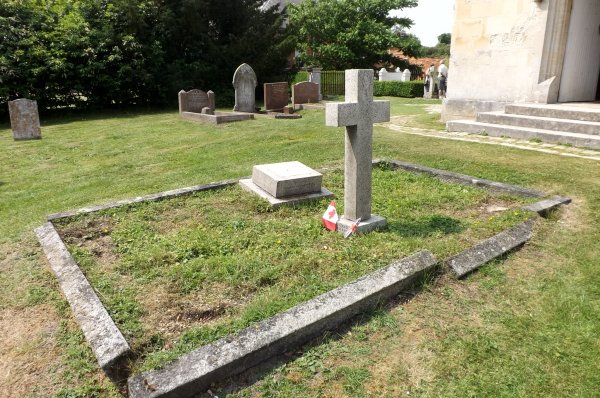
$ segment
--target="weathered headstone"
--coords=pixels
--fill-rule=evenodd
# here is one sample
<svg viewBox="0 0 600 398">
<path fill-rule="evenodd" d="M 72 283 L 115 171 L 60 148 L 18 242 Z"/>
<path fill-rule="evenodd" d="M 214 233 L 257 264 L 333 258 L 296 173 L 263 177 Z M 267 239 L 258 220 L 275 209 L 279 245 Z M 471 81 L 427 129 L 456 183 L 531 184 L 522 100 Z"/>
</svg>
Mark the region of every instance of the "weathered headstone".
<svg viewBox="0 0 600 398">
<path fill-rule="evenodd" d="M 390 101 L 373 101 L 373 77 L 374 71 L 370 69 L 346 70 L 345 76 L 345 89 L 346 103 L 326 103 L 326 125 L 335 127 L 346 126 L 345 143 L 345 172 L 344 195 L 344 214 L 338 223 L 338 231 L 344 233 L 360 219 L 356 231 L 365 232 L 385 226 L 387 222 L 384 218 L 371 214 L 372 142 L 373 123 L 390 121 Z"/>
<path fill-rule="evenodd" d="M 215 100 L 214 93 L 211 91 L 206 92 L 196 89 L 194 89 L 187 92 L 182 90 L 178 93 L 179 105 L 179 113 L 185 112 L 202 113 L 204 108 L 209 108 L 210 111 L 214 112 L 215 106 Z"/>
<path fill-rule="evenodd" d="M 265 110 L 270 111 L 282 111 L 284 107 L 288 104 L 289 100 L 288 91 L 288 82 L 278 82 L 276 83 L 264 83 L 264 104 Z"/>
<path fill-rule="evenodd" d="M 315 83 L 311 82 L 301 82 L 296 84 L 292 88 L 292 101 L 294 105 L 309 103 L 319 103 L 319 85 Z"/>
<path fill-rule="evenodd" d="M 233 77 L 233 85 L 235 89 L 235 104 L 233 111 L 254 113 L 256 110 L 255 93 L 255 89 L 257 85 L 257 78 L 253 69 L 247 64 L 243 62 L 236 70 Z"/>
<path fill-rule="evenodd" d="M 24 140 L 41 139 L 41 130 L 37 103 L 35 100 L 23 99 L 19 99 L 8 102 L 9 111 L 14 140 Z"/>
</svg>

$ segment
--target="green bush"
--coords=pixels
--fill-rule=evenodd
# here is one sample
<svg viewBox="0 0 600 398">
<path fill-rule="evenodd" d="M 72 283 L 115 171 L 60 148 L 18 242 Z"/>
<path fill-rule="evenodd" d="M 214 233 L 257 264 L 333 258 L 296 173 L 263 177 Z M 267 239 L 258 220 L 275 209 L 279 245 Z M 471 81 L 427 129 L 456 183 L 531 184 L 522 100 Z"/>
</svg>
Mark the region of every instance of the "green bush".
<svg viewBox="0 0 600 398">
<path fill-rule="evenodd" d="M 291 83 L 292 85 L 295 84 L 302 82 L 308 81 L 309 79 L 309 75 L 307 71 L 298 71 L 296 74 L 292 75 L 291 79 Z"/>
<path fill-rule="evenodd" d="M 424 88 L 423 81 L 416 80 L 414 81 L 405 82 L 397 81 L 375 81 L 374 90 L 374 96 L 383 96 L 404 97 L 408 98 L 421 97 L 424 95 Z"/>
</svg>

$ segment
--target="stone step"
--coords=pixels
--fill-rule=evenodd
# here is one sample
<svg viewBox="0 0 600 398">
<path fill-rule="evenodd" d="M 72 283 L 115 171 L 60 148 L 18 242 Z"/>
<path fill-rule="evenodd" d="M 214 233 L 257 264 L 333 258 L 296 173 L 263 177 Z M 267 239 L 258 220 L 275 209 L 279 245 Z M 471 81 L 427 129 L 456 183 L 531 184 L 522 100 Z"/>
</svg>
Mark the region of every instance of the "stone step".
<svg viewBox="0 0 600 398">
<path fill-rule="evenodd" d="M 587 148 L 600 149 L 600 136 L 576 133 L 561 132 L 548 130 L 520 127 L 478 122 L 467 120 L 459 120 L 447 122 L 447 130 L 453 132 L 463 132 L 479 134 L 485 133 L 487 135 L 497 137 L 508 137 L 527 140 L 538 139 L 542 141 L 550 143 L 565 144 L 574 146 Z"/>
<path fill-rule="evenodd" d="M 600 122 L 595 122 L 567 119 L 561 119 L 546 117 L 524 115 L 508 114 L 501 112 L 487 112 L 483 113 L 479 113 L 477 117 L 477 122 L 497 124 L 547 130 L 560 131 L 575 133 L 596 135 L 600 135 Z"/>
<path fill-rule="evenodd" d="M 508 114 L 512 114 L 545 117 L 560 119 L 566 119 L 595 122 L 600 122 L 600 107 L 583 106 L 562 104 L 558 105 L 538 104 L 510 104 L 505 106 L 505 112 Z"/>
</svg>

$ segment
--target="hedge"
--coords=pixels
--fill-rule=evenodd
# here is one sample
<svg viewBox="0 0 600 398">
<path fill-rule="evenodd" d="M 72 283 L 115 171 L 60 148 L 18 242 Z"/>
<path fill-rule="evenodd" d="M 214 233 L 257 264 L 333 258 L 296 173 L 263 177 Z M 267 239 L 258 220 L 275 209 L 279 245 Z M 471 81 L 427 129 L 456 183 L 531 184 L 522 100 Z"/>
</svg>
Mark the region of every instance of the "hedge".
<svg viewBox="0 0 600 398">
<path fill-rule="evenodd" d="M 404 97 L 408 98 L 423 97 L 424 93 L 424 88 L 423 81 L 418 80 L 414 81 L 409 81 L 405 82 L 397 81 L 374 81 L 374 96 L 383 96 Z"/>
</svg>

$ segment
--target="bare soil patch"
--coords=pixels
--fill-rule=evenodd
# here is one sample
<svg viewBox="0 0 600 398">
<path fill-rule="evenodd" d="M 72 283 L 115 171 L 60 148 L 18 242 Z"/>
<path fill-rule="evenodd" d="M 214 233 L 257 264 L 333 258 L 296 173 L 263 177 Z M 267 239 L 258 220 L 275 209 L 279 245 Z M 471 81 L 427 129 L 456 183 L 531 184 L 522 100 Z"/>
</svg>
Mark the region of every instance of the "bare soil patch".
<svg viewBox="0 0 600 398">
<path fill-rule="evenodd" d="M 57 390 L 56 380 L 60 371 L 61 351 L 56 342 L 56 336 L 59 330 L 59 321 L 53 308 L 47 304 L 31 308 L 13 308 L 0 310 L 0 397 L 23 397 L 36 393 L 42 396 L 52 396 Z"/>
</svg>

